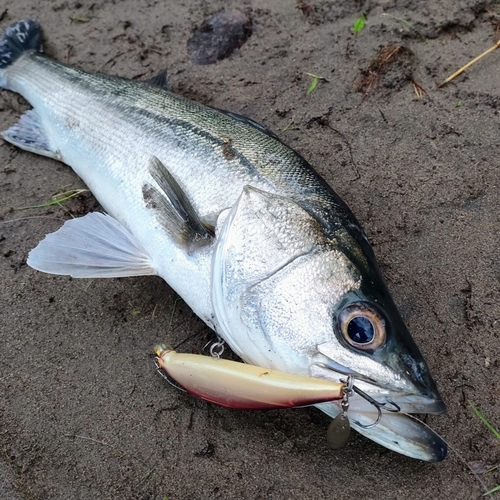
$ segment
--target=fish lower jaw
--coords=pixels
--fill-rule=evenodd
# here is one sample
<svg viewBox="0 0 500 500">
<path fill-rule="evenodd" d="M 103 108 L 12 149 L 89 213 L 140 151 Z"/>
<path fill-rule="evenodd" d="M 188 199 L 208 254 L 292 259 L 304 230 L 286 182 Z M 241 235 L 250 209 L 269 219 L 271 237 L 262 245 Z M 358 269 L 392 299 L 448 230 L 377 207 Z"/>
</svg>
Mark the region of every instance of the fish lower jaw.
<svg viewBox="0 0 500 500">
<path fill-rule="evenodd" d="M 366 437 L 389 449 L 412 458 L 430 462 L 438 462 L 444 460 L 447 454 L 447 444 L 445 440 L 426 424 L 416 418 L 406 414 L 400 413 L 383 412 L 380 420 L 374 427 L 369 427 L 377 421 L 377 413 L 359 413 L 355 411 L 349 411 L 349 421 L 354 429 Z"/>
<path fill-rule="evenodd" d="M 366 391 L 365 394 L 374 400 L 380 407 L 383 415 L 389 415 L 395 413 L 417 415 L 440 415 L 446 412 L 446 404 L 441 400 L 436 400 L 420 396 L 408 395 L 399 395 L 395 393 Z M 349 414 L 358 413 L 367 417 L 375 421 L 378 413 L 377 406 L 361 396 L 354 394 L 349 399 Z M 337 406 L 339 414 L 341 410 L 340 402 L 332 403 Z"/>
<path fill-rule="evenodd" d="M 412 416 L 401 412 L 390 412 L 382 410 L 380 417 L 376 409 L 371 404 L 369 411 L 365 407 L 361 409 L 357 408 L 353 400 L 353 406 L 349 405 L 347 416 L 353 429 L 369 439 L 391 450 L 411 458 L 431 462 L 443 461 L 447 454 L 447 444 L 442 437 L 423 422 Z M 336 403 L 322 403 L 315 406 L 333 418 L 340 414 L 341 408 Z"/>
</svg>

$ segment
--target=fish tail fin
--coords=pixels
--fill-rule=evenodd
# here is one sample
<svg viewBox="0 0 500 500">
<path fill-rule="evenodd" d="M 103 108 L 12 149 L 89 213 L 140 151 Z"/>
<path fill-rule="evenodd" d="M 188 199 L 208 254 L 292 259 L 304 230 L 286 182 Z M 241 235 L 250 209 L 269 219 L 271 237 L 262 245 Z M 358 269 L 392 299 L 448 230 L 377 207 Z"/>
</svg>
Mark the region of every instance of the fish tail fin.
<svg viewBox="0 0 500 500">
<path fill-rule="evenodd" d="M 0 38 L 0 87 L 7 88 L 6 75 L 6 69 L 20 57 L 24 53 L 28 51 L 35 51 L 42 52 L 41 35 L 41 28 L 38 22 L 33 19 L 18 21 L 8 26 Z"/>
</svg>

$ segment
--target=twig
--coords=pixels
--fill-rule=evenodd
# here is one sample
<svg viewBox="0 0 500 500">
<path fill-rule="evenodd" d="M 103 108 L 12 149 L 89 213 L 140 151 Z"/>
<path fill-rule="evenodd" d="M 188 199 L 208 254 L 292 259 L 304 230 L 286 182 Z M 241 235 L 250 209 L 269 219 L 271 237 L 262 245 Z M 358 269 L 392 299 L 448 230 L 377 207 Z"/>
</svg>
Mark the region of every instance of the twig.
<svg viewBox="0 0 500 500">
<path fill-rule="evenodd" d="M 168 327 L 171 328 L 176 310 L 177 303 L 183 299 L 180 297 L 176 297 L 172 310 Z"/>
<path fill-rule="evenodd" d="M 384 65 L 401 50 L 405 48 L 399 44 L 395 46 L 388 46 L 382 47 L 379 51 L 377 58 L 370 66 L 363 77 L 358 88 L 361 90 L 365 85 L 367 86 L 362 99 L 364 100 L 384 68 Z"/>
<path fill-rule="evenodd" d="M 354 168 L 356 178 L 352 180 L 358 180 L 361 178 L 358 167 L 354 159 L 354 158 L 351 146 L 349 142 L 343 133 L 334 128 L 330 125 L 328 123 L 328 128 L 339 135 L 346 144 L 348 148 L 349 153 L 351 162 Z"/>
<path fill-rule="evenodd" d="M 417 97 L 417 98 L 421 99 L 426 92 L 424 88 L 413 80 L 412 79 L 412 83 L 414 87 L 415 93 Z"/>
<path fill-rule="evenodd" d="M 155 471 L 155 467 L 151 468 L 146 474 L 143 475 L 138 484 L 140 484 L 148 479 Z"/>
<path fill-rule="evenodd" d="M 35 216 L 25 217 L 0 221 L 0 223 L 4 224 L 11 223 L 33 219 L 50 219 L 62 222 L 66 222 L 66 220 L 62 218 L 56 217 L 52 217 L 44 215 L 39 215 L 41 216 Z"/>
<path fill-rule="evenodd" d="M 205 325 L 196 332 L 183 340 L 178 344 L 174 347 L 174 350 L 177 350 L 179 347 L 193 338 L 199 335 L 205 331 L 207 327 Z M 182 324 L 181 324 L 178 326 L 182 326 Z"/>
<path fill-rule="evenodd" d="M 438 89 L 439 88 L 443 86 L 448 83 L 467 69 L 482 58 L 495 50 L 500 47 L 500 39 L 495 45 L 481 54 L 465 65 L 445 80 L 445 81 L 438 85 Z"/>
<path fill-rule="evenodd" d="M 299 130 L 299 128 L 297 127 L 292 127 L 295 123 L 294 119 L 292 117 L 292 120 L 286 126 L 282 131 L 283 132 L 285 132 L 289 130 Z"/>
</svg>

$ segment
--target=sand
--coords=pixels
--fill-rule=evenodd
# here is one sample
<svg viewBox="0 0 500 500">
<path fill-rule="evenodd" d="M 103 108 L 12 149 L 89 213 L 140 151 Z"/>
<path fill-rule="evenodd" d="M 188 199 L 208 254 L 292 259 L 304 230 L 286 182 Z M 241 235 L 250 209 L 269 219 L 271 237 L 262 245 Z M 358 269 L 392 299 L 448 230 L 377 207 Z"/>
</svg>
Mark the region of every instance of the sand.
<svg viewBox="0 0 500 500">
<path fill-rule="evenodd" d="M 16 0 L 0 23 L 1 30 L 16 19 L 35 16 L 44 28 L 47 54 L 85 70 L 145 79 L 167 68 L 170 87 L 180 95 L 251 117 L 272 130 L 309 160 L 351 207 L 368 234 L 395 301 L 427 361 L 448 406 L 448 414 L 426 419 L 468 462 L 480 467 L 500 463 L 500 441 L 475 417 L 469 403 L 477 405 L 493 425 L 500 426 L 499 322 L 500 312 L 499 208 L 500 204 L 500 51 L 494 52 L 444 88 L 436 88 L 447 76 L 498 41 L 500 3 L 473 0 L 340 2 L 312 0 L 302 2 L 250 0 L 230 3 L 251 13 L 254 33 L 236 54 L 214 65 L 198 66 L 188 60 L 186 45 L 194 27 L 229 3 L 219 1 L 158 2 L 137 0 L 83 2 Z M 424 463 L 393 453 L 356 434 L 341 451 L 331 451 L 324 440 L 329 419 L 315 408 L 264 412 L 241 412 L 218 408 L 173 389 L 155 373 L 152 346 L 160 340 L 182 345 L 183 352 L 200 352 L 213 335 L 160 278 L 149 277 L 106 280 L 77 280 L 38 273 L 25 264 L 28 252 L 48 233 L 57 230 L 66 219 L 100 208 L 88 192 L 60 206 L 19 211 L 13 208 L 44 204 L 57 192 L 86 187 L 68 166 L 19 150 L 0 140 L 0 499 L 355 499 L 478 498 L 485 490 L 453 452 L 440 464 Z M 11 126 L 28 106 L 16 94 L 0 91 L 0 130 Z M 380 69 L 380 47 L 403 46 Z M 362 11 L 368 16 L 365 28 L 354 37 L 351 27 Z M 489 489 L 500 483 L 499 471 L 480 476 Z M 305 94 L 312 81 L 306 72 L 325 77 L 310 95 Z"/>
</svg>

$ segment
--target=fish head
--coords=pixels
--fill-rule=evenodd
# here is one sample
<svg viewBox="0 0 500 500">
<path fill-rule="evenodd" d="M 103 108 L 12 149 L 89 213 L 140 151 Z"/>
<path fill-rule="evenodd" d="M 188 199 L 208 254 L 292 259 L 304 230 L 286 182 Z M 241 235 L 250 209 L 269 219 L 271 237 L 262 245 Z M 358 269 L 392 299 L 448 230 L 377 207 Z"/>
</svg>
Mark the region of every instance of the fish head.
<svg viewBox="0 0 500 500">
<path fill-rule="evenodd" d="M 439 415 L 447 410 L 421 353 L 412 338 L 381 277 L 376 284 L 365 275 L 361 280 L 359 288 L 350 290 L 337 303 L 332 314 L 333 324 L 333 334 L 330 340 L 317 346 L 317 351 L 310 366 L 310 375 L 337 381 L 352 381 L 356 390 L 349 399 L 349 409 L 347 413 L 352 426 L 363 435 L 392 450 L 411 457 L 433 462 L 442 461 L 447 455 L 447 443 L 428 426 L 411 414 L 428 414 Z M 332 417 L 340 413 L 338 406 L 333 404 L 317 405 Z"/>
<path fill-rule="evenodd" d="M 319 353 L 315 362 L 326 369 L 346 375 L 351 375 L 372 394 L 398 405 L 403 412 L 412 413 L 442 414 L 446 409 L 429 369 L 421 353 L 410 334 L 381 277 L 377 281 L 373 280 L 373 272 L 368 276 L 356 268 L 359 278 L 351 289 L 338 297 L 332 308 L 332 334 L 329 340 L 316 346 Z"/>
<path fill-rule="evenodd" d="M 236 204 L 217 225 L 217 244 L 213 261 L 212 300 L 217 321 L 217 329 L 237 354 L 248 363 L 298 374 L 324 378 L 337 382 L 346 380 L 349 375 L 359 391 L 350 397 L 348 417 L 355 428 L 365 435 L 389 448 L 404 454 L 431 461 L 441 460 L 446 453 L 446 445 L 432 430 L 402 413 L 425 413 L 438 414 L 445 411 L 445 406 L 421 354 L 409 333 L 383 281 L 371 249 L 361 232 L 352 223 L 338 224 L 335 231 L 325 231 L 323 220 L 292 199 L 246 187 Z M 342 409 L 334 403 L 328 403 L 320 408 L 334 417 Z M 369 427 L 378 417 L 377 404 L 381 412 L 381 419 L 375 426 Z"/>
</svg>

